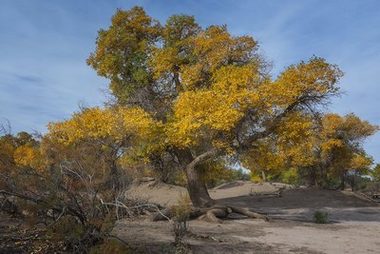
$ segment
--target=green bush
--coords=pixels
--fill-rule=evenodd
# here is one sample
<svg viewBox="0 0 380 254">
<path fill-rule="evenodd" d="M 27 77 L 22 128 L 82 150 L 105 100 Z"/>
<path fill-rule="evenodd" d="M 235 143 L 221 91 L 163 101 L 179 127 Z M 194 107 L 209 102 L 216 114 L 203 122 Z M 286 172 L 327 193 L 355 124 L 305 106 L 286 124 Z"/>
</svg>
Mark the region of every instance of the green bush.
<svg viewBox="0 0 380 254">
<path fill-rule="evenodd" d="M 328 223 L 328 214 L 327 212 L 317 211 L 314 214 L 314 219 L 315 223 L 320 224 L 324 224 Z"/>
</svg>

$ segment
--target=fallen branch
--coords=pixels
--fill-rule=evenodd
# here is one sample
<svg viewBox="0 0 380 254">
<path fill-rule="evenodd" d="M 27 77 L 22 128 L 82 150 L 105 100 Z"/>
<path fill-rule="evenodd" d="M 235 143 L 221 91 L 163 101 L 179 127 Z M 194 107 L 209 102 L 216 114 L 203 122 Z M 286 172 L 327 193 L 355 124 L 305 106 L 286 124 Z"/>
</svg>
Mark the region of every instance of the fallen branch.
<svg viewBox="0 0 380 254">
<path fill-rule="evenodd" d="M 142 208 L 153 208 L 160 217 L 161 218 L 163 218 L 160 220 L 166 220 L 171 221 L 170 217 L 168 216 L 167 215 L 168 211 L 167 213 L 166 208 L 163 212 L 157 205 L 149 203 L 145 204 L 138 205 L 132 206 L 129 207 L 120 201 L 116 201 L 115 203 L 108 202 L 104 202 L 101 198 L 100 200 L 101 204 L 107 207 L 108 206 L 114 206 L 120 208 L 122 208 L 126 210 L 128 214 L 131 214 L 131 210 Z"/>
<path fill-rule="evenodd" d="M 256 192 L 252 191 L 248 194 L 251 196 L 255 196 L 268 197 L 281 197 L 282 195 L 281 191 L 271 192 Z"/>
</svg>

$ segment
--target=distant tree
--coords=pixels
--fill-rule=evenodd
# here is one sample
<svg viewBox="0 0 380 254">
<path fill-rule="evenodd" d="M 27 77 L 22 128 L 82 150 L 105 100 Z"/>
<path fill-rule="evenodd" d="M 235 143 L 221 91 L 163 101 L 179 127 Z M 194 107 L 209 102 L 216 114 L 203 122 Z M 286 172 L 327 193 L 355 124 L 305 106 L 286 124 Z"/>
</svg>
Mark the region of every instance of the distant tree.
<svg viewBox="0 0 380 254">
<path fill-rule="evenodd" d="M 352 186 L 354 184 L 355 178 L 359 175 L 366 174 L 372 164 L 372 158 L 365 153 L 363 146 L 364 140 L 375 133 L 378 129 L 378 127 L 362 120 L 353 114 L 342 116 L 330 113 L 313 117 L 306 115 L 291 116 L 286 123 L 286 121 L 276 130 L 279 136 L 272 138 L 270 137 L 262 140 L 257 146 L 252 148 L 246 155 L 243 161 L 245 166 L 256 172 L 264 172 L 275 178 L 279 179 L 286 173 L 298 174 L 298 177 L 305 180 L 311 185 L 318 185 L 323 186 L 328 184 L 337 180 L 341 182 L 341 188 L 344 187 L 346 178 L 350 178 Z"/>
<path fill-rule="evenodd" d="M 11 178 L 19 173 L 18 169 L 21 167 L 25 168 L 32 167 L 42 169 L 43 165 L 43 159 L 40 153 L 39 148 L 39 141 L 35 139 L 32 135 L 26 132 L 20 132 L 15 135 L 9 134 L 4 135 L 0 137 L 0 188 L 13 188 L 15 183 Z"/>
<path fill-rule="evenodd" d="M 326 114 L 322 120 L 322 130 L 320 136 L 320 147 L 318 155 L 318 162 L 323 174 L 326 177 L 339 177 L 341 180 L 341 188 L 344 188 L 345 184 L 345 180 L 348 174 L 353 175 L 367 173 L 372 163 L 372 159 L 365 152 L 363 148 L 363 143 L 365 139 L 372 135 L 378 130 L 377 126 L 372 125 L 366 121 L 361 120 L 361 119 L 353 114 L 349 114 L 345 116 L 341 116 L 334 114 Z"/>
<path fill-rule="evenodd" d="M 374 181 L 380 182 L 380 164 L 376 164 L 376 165 L 371 171 L 371 176 L 372 176 Z"/>
</svg>

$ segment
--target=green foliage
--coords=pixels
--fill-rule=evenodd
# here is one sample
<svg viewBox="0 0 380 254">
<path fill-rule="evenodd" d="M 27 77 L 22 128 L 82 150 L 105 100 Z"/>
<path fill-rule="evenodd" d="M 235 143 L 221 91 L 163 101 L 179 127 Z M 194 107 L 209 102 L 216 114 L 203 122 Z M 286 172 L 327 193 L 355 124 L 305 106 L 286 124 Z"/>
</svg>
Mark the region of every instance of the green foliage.
<svg viewBox="0 0 380 254">
<path fill-rule="evenodd" d="M 328 217 L 328 213 L 326 212 L 320 211 L 316 211 L 314 214 L 314 222 L 318 224 L 325 224 L 329 222 Z"/>
<path fill-rule="evenodd" d="M 130 96 L 133 96 L 136 89 L 146 86 L 152 81 L 152 74 L 148 67 L 147 56 L 151 53 L 152 47 L 160 35 L 161 27 L 158 22 L 149 17 L 141 7 L 135 7 L 127 11 L 118 10 L 112 18 L 112 23 L 108 30 L 99 30 L 97 41 L 97 51 L 90 55 L 87 61 L 89 65 L 93 67 L 99 75 L 111 79 L 110 88 L 120 104 L 126 104 L 129 100 Z"/>
<path fill-rule="evenodd" d="M 336 177 L 330 176 L 328 177 L 321 183 L 321 187 L 328 189 L 335 189 L 339 188 L 339 187 L 341 183 L 341 179 L 340 179 Z"/>
<path fill-rule="evenodd" d="M 250 180 L 255 183 L 260 183 L 264 180 L 258 175 L 253 175 L 252 173 Z"/>
</svg>

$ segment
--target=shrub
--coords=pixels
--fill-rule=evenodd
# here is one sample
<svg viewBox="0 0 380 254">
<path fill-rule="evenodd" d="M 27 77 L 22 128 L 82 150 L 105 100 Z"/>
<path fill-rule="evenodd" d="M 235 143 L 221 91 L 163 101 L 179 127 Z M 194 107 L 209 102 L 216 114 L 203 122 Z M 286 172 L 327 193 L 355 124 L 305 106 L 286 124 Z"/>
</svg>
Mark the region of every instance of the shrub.
<svg viewBox="0 0 380 254">
<path fill-rule="evenodd" d="M 173 212 L 174 215 L 173 230 L 175 238 L 174 244 L 175 246 L 175 253 L 182 254 L 184 253 L 188 253 L 188 248 L 186 243 L 184 242 L 183 238 L 184 238 L 188 231 L 188 222 L 191 210 L 191 201 L 188 195 L 187 194 L 183 194 L 181 193 L 177 201 L 177 204 L 171 208 Z"/>
<path fill-rule="evenodd" d="M 326 212 L 320 211 L 316 211 L 314 214 L 314 219 L 315 223 L 320 224 L 324 224 L 328 223 L 328 213 Z"/>
</svg>

